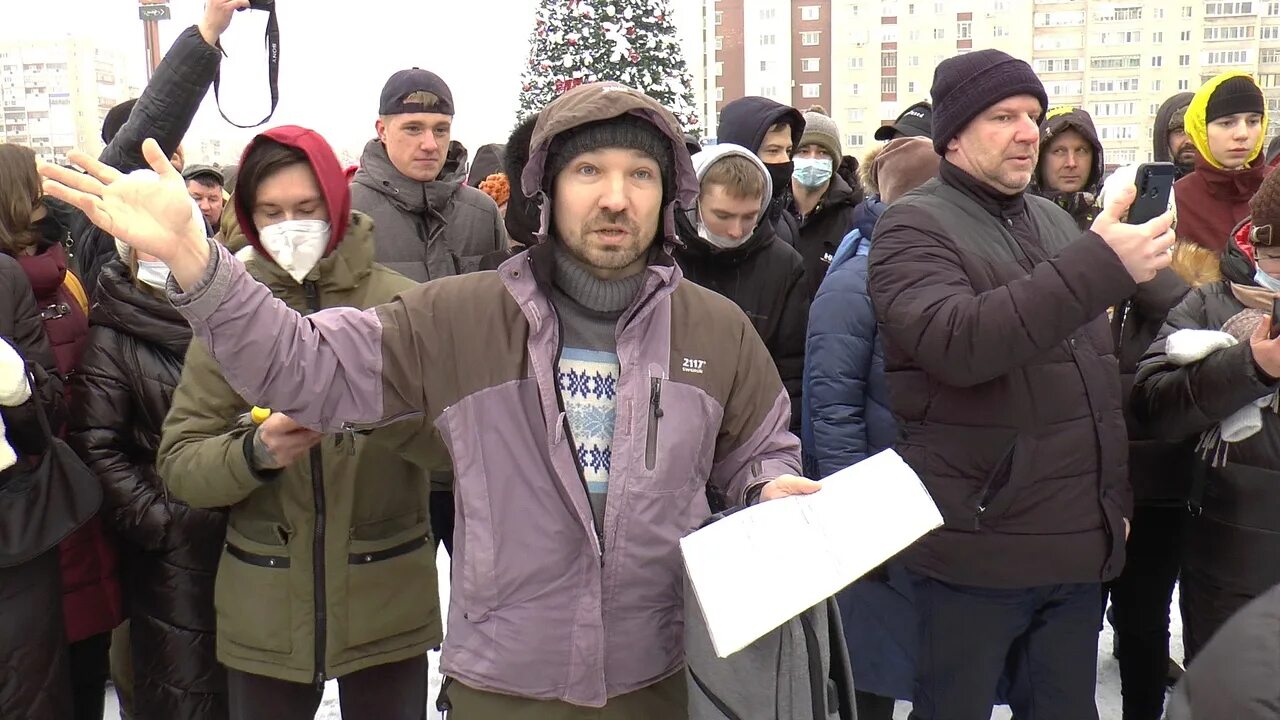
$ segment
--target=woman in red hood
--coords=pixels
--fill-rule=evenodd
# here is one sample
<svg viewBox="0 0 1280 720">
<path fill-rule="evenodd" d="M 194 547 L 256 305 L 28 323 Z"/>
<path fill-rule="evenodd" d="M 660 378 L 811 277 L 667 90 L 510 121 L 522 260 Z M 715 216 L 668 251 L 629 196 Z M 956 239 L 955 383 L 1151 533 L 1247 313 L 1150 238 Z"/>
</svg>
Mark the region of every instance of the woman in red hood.
<svg viewBox="0 0 1280 720">
<path fill-rule="evenodd" d="M 227 542 L 220 556 L 214 592 L 217 656 L 226 668 L 231 720 L 299 720 L 314 717 L 326 679 L 338 678 L 344 716 L 402 720 L 420 720 L 426 703 L 427 651 L 442 641 L 433 547 L 429 525 L 429 485 L 425 471 L 403 460 L 378 439 L 421 429 L 420 422 L 363 435 L 348 432 L 325 435 L 299 426 L 286 416 L 253 409 L 253 398 L 242 398 L 225 380 L 205 347 L 193 341 L 163 430 L 158 465 L 170 494 L 197 508 L 228 507 Z M 238 225 L 249 246 L 239 254 L 249 272 L 272 290 L 274 298 L 305 314 L 328 307 L 368 308 L 387 302 L 416 284 L 373 262 L 373 227 L 370 218 L 352 211 L 345 174 L 328 144 L 314 131 L 287 125 L 259 135 L 245 150 L 233 197 Z"/>
</svg>

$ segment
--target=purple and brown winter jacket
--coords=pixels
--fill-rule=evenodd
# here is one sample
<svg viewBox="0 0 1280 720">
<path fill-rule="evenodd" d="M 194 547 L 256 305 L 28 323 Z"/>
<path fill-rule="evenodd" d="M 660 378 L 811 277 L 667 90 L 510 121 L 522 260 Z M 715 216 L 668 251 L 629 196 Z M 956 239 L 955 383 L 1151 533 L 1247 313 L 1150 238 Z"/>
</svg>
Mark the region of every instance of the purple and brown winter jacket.
<svg viewBox="0 0 1280 720">
<path fill-rule="evenodd" d="M 732 505 L 743 503 L 749 488 L 799 468 L 799 442 L 787 432 L 790 404 L 770 356 L 747 317 L 727 299 L 685 281 L 668 252 L 654 252 L 641 291 L 617 325 L 617 353 L 621 366 L 606 516 L 598 531 L 554 382 L 562 331 L 549 295 L 552 247 L 542 244 L 505 262 L 497 271 L 437 280 L 405 292 L 394 302 L 365 311 L 337 307 L 302 317 L 287 308 L 220 247 L 201 283 L 173 299 L 242 396 L 315 428 L 334 432 L 354 424 L 380 424 L 423 412 L 443 437 L 454 463 L 457 512 L 452 596 L 442 672 L 478 689 L 592 706 L 666 678 L 683 668 L 683 572 L 677 541 L 708 517 L 707 486 Z M 654 122 L 672 142 L 678 176 L 676 200 L 697 185 L 674 119 L 650 99 L 623 87 L 604 83 L 567 94 L 544 110 L 540 121 L 556 131 L 535 136 L 534 160 L 543 163 L 555 132 L 630 112 Z M 541 174 L 525 172 L 525 188 L 541 188 Z M 671 206 L 666 207 L 666 237 L 674 232 Z"/>
</svg>

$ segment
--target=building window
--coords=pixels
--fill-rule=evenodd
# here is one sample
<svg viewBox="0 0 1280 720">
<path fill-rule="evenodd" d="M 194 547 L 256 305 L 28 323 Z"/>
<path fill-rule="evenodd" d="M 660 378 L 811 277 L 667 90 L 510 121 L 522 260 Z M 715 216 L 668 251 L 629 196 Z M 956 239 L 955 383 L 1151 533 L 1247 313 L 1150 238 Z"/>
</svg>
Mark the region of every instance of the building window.
<svg viewBox="0 0 1280 720">
<path fill-rule="evenodd" d="M 1155 32 L 1152 36 L 1152 42 L 1158 44 L 1163 42 L 1163 32 Z"/>
<path fill-rule="evenodd" d="M 897 42 L 899 37 L 899 30 L 897 25 L 885 25 L 880 28 L 881 42 Z"/>
<path fill-rule="evenodd" d="M 801 32 L 801 44 L 804 46 L 816 46 L 820 44 L 820 31 Z"/>
<path fill-rule="evenodd" d="M 1151 67 L 1162 67 L 1162 63 L 1163 59 L 1162 56 L 1152 56 L 1151 59 Z"/>
<path fill-rule="evenodd" d="M 1046 83 L 1045 85 L 1047 94 L 1052 98 L 1056 98 L 1066 96 L 1081 96 L 1083 91 L 1083 81 L 1075 80 L 1077 81 L 1062 81 Z"/>
<path fill-rule="evenodd" d="M 768 62 L 766 61 L 761 61 L 760 64 L 760 71 L 763 72 L 767 72 L 768 68 Z"/>
<path fill-rule="evenodd" d="M 1189 90 L 1189 80 L 1185 79 L 1180 79 L 1178 82 L 1178 91 L 1185 91 Z"/>
<path fill-rule="evenodd" d="M 772 34 L 765 35 L 760 35 L 760 45 L 765 46 L 769 46 L 776 45 L 776 36 Z"/>
<path fill-rule="evenodd" d="M 850 122 L 857 123 L 862 122 L 864 118 L 864 109 L 850 109 L 848 116 Z"/>
<path fill-rule="evenodd" d="M 716 101 L 721 103 L 724 99 L 724 87 L 716 87 Z"/>
<path fill-rule="evenodd" d="M 864 136 L 861 134 L 851 134 L 848 138 L 848 144 L 851 146 L 859 147 L 865 144 Z"/>
<path fill-rule="evenodd" d="M 1212 26 L 1204 28 L 1204 40 L 1208 41 L 1231 40 L 1242 40 L 1253 39 L 1255 32 L 1255 26 L 1251 25 L 1232 25 L 1230 26 Z"/>
<path fill-rule="evenodd" d="M 1193 6 L 1182 6 L 1182 18 L 1191 18 L 1193 15 Z"/>
<path fill-rule="evenodd" d="M 1106 153 L 1106 158 L 1108 163 L 1127 164 L 1136 162 L 1136 150 L 1130 148 L 1126 149 L 1116 149 L 1114 150 L 1108 149 Z"/>
<path fill-rule="evenodd" d="M 1140 67 L 1140 56 L 1136 55 L 1129 56 L 1107 56 L 1095 57 L 1091 59 L 1090 64 L 1091 69 L 1098 70 L 1112 69 L 1135 68 Z"/>
<path fill-rule="evenodd" d="M 1243 65 L 1249 63 L 1249 52 L 1246 50 L 1234 50 L 1232 51 L 1211 51 L 1204 54 L 1203 64 L 1208 65 Z"/>
<path fill-rule="evenodd" d="M 1090 86 L 1090 93 L 1096 93 L 1137 92 L 1139 87 L 1139 82 L 1138 78 L 1119 78 L 1117 79 L 1092 80 Z"/>
<path fill-rule="evenodd" d="M 1104 45 L 1125 45 L 1139 43 L 1141 38 L 1141 31 L 1121 31 L 1119 32 L 1103 32 L 1098 34 L 1098 43 Z"/>
<path fill-rule="evenodd" d="M 1080 11 L 1065 11 L 1043 12 L 1035 13 L 1034 20 L 1034 26 L 1041 27 L 1079 26 L 1085 24 L 1085 14 L 1083 10 Z"/>
<path fill-rule="evenodd" d="M 768 9 L 764 9 L 760 11 L 760 19 L 765 20 L 776 19 L 776 9 L 772 8 Z"/>
<path fill-rule="evenodd" d="M 881 90 L 882 94 L 896 94 L 897 90 L 897 77 L 884 77 L 881 81 Z"/>
<path fill-rule="evenodd" d="M 801 20 L 806 21 L 816 21 L 820 20 L 820 6 L 801 6 Z"/>
<path fill-rule="evenodd" d="M 994 25 L 992 31 L 993 37 L 1000 38 L 1009 36 L 1009 31 L 1007 27 L 1003 25 Z"/>
<path fill-rule="evenodd" d="M 1275 16 L 1280 15 L 1280 2 L 1266 2 L 1266 14 L 1270 16 Z"/>
<path fill-rule="evenodd" d="M 1190 30 L 1185 30 L 1180 32 L 1180 42 L 1191 42 L 1191 34 L 1192 34 Z"/>
<path fill-rule="evenodd" d="M 1165 12 L 1164 8 L 1156 8 L 1154 11 L 1154 19 L 1163 19 L 1165 16 Z"/>
<path fill-rule="evenodd" d="M 852 83 L 850 86 L 850 93 L 854 95 L 859 95 L 861 91 L 860 88 L 860 83 Z"/>
<path fill-rule="evenodd" d="M 820 58 L 804 58 L 802 61 L 802 72 L 820 72 Z"/>
<path fill-rule="evenodd" d="M 861 57 L 851 57 L 849 64 L 850 69 L 858 70 L 863 69 L 864 65 L 864 59 Z"/>
<path fill-rule="evenodd" d="M 1142 16 L 1142 10 L 1141 6 L 1122 6 L 1108 8 L 1095 12 L 1094 19 L 1101 22 L 1116 21 L 1140 20 Z"/>
<path fill-rule="evenodd" d="M 1260 86 L 1266 88 L 1271 88 L 1280 87 L 1280 73 L 1261 73 L 1258 77 Z"/>
<path fill-rule="evenodd" d="M 1036 60 L 1036 72 L 1043 73 L 1070 72 L 1076 72 L 1080 70 L 1080 58 L 1058 58 L 1056 59 L 1044 59 Z"/>
<path fill-rule="evenodd" d="M 920 63 L 920 59 L 918 55 L 913 55 L 908 57 L 908 65 L 912 67 L 918 67 Z"/>
<path fill-rule="evenodd" d="M 1280 26 L 1264 26 L 1261 30 L 1261 40 L 1275 40 L 1280 39 Z"/>
<path fill-rule="evenodd" d="M 1189 67 L 1191 63 L 1191 56 L 1188 54 L 1184 54 L 1179 56 L 1179 67 Z"/>
<path fill-rule="evenodd" d="M 1253 7 L 1254 3 L 1246 0 L 1247 1 L 1205 2 L 1205 15 L 1208 17 L 1218 17 L 1244 15 L 1250 15 L 1254 13 Z"/>
<path fill-rule="evenodd" d="M 946 36 L 945 35 L 945 28 L 935 28 L 933 31 L 933 36 L 934 40 L 944 40 Z"/>
<path fill-rule="evenodd" d="M 715 50 L 719 51 L 723 50 L 723 40 L 724 40 L 723 36 L 716 36 L 715 41 Z"/>
<path fill-rule="evenodd" d="M 1151 88 L 1153 92 L 1157 92 L 1161 91 L 1162 87 L 1162 80 L 1156 79 L 1151 82 Z"/>
<path fill-rule="evenodd" d="M 821 83 L 803 83 L 801 86 L 801 93 L 802 97 L 807 99 L 818 98 L 821 96 Z"/>
<path fill-rule="evenodd" d="M 723 21 L 723 15 L 724 15 L 723 11 L 715 11 L 715 25 L 718 26 L 722 25 Z"/>
<path fill-rule="evenodd" d="M 1136 114 L 1136 102 L 1128 101 L 1130 102 L 1118 102 L 1094 103 L 1092 107 L 1091 114 L 1097 117 L 1117 117 L 1130 116 Z"/>
<path fill-rule="evenodd" d="M 941 14 L 946 12 L 946 2 L 935 2 L 934 6 L 934 10 L 935 14 Z"/>
<path fill-rule="evenodd" d="M 908 34 L 909 40 L 914 41 L 919 41 L 921 37 L 921 31 L 917 29 L 918 30 L 910 30 Z"/>
<path fill-rule="evenodd" d="M 972 22 L 967 21 L 957 23 L 957 38 L 963 40 L 972 38 Z"/>
<path fill-rule="evenodd" d="M 907 84 L 907 91 L 910 95 L 916 93 L 916 83 L 913 81 L 909 81 Z"/>
<path fill-rule="evenodd" d="M 715 63 L 715 68 L 714 73 L 716 77 L 721 77 L 724 73 L 724 63 L 719 61 Z"/>
<path fill-rule="evenodd" d="M 1270 48 L 1272 49 L 1265 49 L 1261 50 L 1260 59 L 1260 63 L 1276 63 L 1280 62 L 1280 49 Z"/>
<path fill-rule="evenodd" d="M 848 10 L 850 15 L 856 17 L 859 15 L 859 5 L 855 3 L 849 6 Z"/>
<path fill-rule="evenodd" d="M 895 68 L 897 65 L 897 51 L 881 52 L 881 68 Z"/>
</svg>

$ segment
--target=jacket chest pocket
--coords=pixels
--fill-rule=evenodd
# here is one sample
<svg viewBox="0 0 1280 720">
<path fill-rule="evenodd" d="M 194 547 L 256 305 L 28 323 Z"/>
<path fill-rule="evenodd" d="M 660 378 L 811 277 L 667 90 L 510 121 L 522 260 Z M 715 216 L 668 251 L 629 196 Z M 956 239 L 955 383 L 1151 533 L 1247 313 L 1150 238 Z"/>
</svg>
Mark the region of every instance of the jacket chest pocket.
<svg viewBox="0 0 1280 720">
<path fill-rule="evenodd" d="M 634 467 L 642 467 L 645 472 L 636 474 L 635 489 L 650 492 L 678 492 L 705 481 L 710 472 L 711 458 L 707 448 L 713 447 L 714 434 L 719 425 L 719 419 L 710 412 L 709 402 L 696 388 L 657 377 L 647 379 L 645 402 L 637 403 L 633 428 L 634 444 L 637 450 Z"/>
<path fill-rule="evenodd" d="M 215 604 L 218 633 L 234 644 L 263 651 L 287 654 L 293 652 L 291 578 L 294 572 L 287 547 L 257 542 L 247 539 L 230 527 L 215 582 Z"/>
</svg>

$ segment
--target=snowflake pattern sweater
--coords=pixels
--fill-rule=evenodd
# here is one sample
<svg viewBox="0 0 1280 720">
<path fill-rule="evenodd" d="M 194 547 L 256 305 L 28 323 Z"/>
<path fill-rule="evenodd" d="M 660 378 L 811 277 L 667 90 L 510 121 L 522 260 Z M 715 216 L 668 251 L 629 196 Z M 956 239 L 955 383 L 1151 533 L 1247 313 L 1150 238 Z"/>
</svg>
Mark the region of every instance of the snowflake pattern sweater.
<svg viewBox="0 0 1280 720">
<path fill-rule="evenodd" d="M 625 310 L 630 306 L 643 283 L 644 273 L 613 281 L 601 280 L 557 244 L 556 261 L 551 299 L 560 318 L 563 346 L 557 369 L 557 384 L 569 423 L 572 440 L 598 525 L 602 527 L 611 465 L 611 448 L 615 425 L 617 388 L 621 368 L 616 353 L 617 324 Z"/>
</svg>

